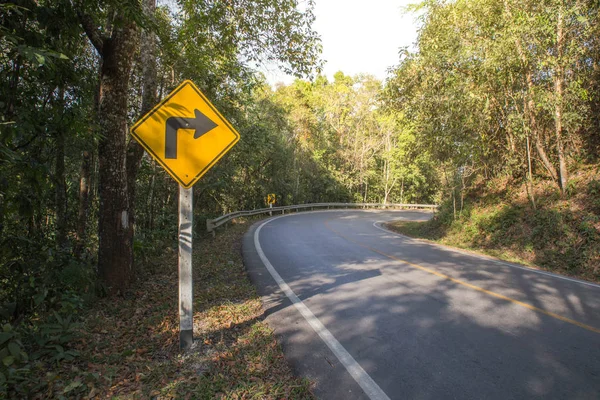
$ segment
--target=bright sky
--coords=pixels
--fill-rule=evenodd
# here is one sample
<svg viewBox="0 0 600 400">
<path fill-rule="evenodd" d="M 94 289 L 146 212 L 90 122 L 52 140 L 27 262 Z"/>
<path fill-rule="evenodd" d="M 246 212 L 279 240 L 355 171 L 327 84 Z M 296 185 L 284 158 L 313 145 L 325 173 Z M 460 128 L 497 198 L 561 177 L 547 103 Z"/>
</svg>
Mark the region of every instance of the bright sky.
<svg viewBox="0 0 600 400">
<path fill-rule="evenodd" d="M 414 14 L 404 14 L 403 9 L 406 5 L 418 2 L 418 0 L 316 0 L 314 29 L 320 34 L 323 48 L 322 58 L 326 61 L 324 68 L 325 75 L 330 78 L 339 70 L 350 75 L 365 73 L 371 74 L 382 80 L 387 76 L 387 69 L 399 62 L 398 51 L 401 47 L 414 45 L 417 34 L 417 27 Z M 270 84 L 274 84 L 278 82 L 291 83 L 293 78 L 270 68 L 265 73 Z"/>
</svg>

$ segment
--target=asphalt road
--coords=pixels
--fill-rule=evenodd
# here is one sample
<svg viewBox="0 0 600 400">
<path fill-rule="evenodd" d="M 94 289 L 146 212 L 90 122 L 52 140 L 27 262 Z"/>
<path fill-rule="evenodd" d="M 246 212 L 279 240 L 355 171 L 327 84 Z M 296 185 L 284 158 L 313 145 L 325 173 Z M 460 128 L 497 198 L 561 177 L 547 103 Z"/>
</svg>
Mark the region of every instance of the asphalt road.
<svg viewBox="0 0 600 400">
<path fill-rule="evenodd" d="M 265 302 L 266 320 L 274 329 L 294 370 L 314 382 L 314 393 L 321 399 L 600 399 L 600 286 L 456 251 L 382 230 L 378 222 L 400 219 L 428 219 L 429 213 L 402 211 L 324 211 L 275 217 L 255 224 L 244 238 L 244 261 Z"/>
</svg>

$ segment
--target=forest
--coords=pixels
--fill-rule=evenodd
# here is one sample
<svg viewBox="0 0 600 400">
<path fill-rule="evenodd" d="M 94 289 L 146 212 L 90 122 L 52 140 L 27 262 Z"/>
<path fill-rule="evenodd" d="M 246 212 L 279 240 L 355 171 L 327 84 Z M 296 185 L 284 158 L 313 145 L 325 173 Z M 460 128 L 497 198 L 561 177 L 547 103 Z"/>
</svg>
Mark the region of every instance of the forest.
<svg viewBox="0 0 600 400">
<path fill-rule="evenodd" d="M 552 0 L 426 0 L 407 9 L 421 24 L 414 48 L 402 49 L 385 82 L 368 75 L 349 76 L 340 71 L 331 78 L 322 75 L 321 42 L 314 28 L 313 1 L 279 0 L 180 0 L 164 3 L 153 0 L 11 0 L 0 4 L 0 325 L 0 393 L 17 396 L 52 392 L 50 381 L 35 377 L 42 365 L 67 363 L 78 357 L 66 327 L 99 299 L 126 298 L 132 287 L 153 273 L 148 261 L 165 253 L 176 241 L 178 184 L 130 137 L 128 128 L 185 79 L 192 80 L 240 133 L 241 140 L 194 188 L 195 233 L 202 235 L 205 220 L 230 212 L 264 207 L 267 193 L 277 194 L 277 205 L 329 202 L 422 203 L 441 205 L 432 223 L 397 228 L 405 232 L 469 248 L 503 249 L 522 260 L 593 280 L 600 280 L 600 179 L 598 175 L 600 142 L 600 6 L 595 2 Z M 269 85 L 259 68 L 268 63 L 297 78 L 292 84 Z M 82 383 L 57 385 L 64 395 L 80 389 Z"/>
<path fill-rule="evenodd" d="M 600 147 L 600 74 L 599 9 L 596 3 L 560 1 L 522 2 L 487 1 L 425 2 L 414 7 L 414 11 L 421 12 L 423 23 L 419 35 L 417 52 L 404 51 L 384 90 L 393 110 L 400 109 L 412 124 L 418 142 L 439 165 L 443 210 L 431 224 L 405 228 L 413 234 L 468 248 L 483 249 L 493 254 L 592 280 L 600 278 L 599 170 L 598 159 Z"/>
</svg>

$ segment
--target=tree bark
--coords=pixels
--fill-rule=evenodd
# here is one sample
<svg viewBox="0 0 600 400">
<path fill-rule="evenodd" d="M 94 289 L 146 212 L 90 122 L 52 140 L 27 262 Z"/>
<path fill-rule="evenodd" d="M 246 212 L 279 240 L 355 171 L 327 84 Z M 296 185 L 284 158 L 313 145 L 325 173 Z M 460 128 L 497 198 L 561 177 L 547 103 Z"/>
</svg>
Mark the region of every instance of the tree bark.
<svg viewBox="0 0 600 400">
<path fill-rule="evenodd" d="M 118 17 L 110 38 L 98 38 L 88 19 L 79 17 L 89 38 L 101 55 L 101 72 L 98 116 L 101 136 L 98 147 L 99 167 L 99 225 L 98 271 L 109 293 L 121 293 L 127 289 L 133 277 L 133 243 L 132 228 L 129 222 L 130 206 L 128 195 L 126 168 L 126 146 L 129 82 L 133 56 L 137 47 L 137 31 L 135 22 Z"/>
</svg>

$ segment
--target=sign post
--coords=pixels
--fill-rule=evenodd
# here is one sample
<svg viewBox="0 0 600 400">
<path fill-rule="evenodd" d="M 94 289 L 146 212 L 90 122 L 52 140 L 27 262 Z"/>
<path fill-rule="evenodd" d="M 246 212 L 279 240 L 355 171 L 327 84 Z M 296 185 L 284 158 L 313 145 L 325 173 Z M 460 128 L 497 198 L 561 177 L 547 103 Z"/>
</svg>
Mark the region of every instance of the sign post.
<svg viewBox="0 0 600 400">
<path fill-rule="evenodd" d="M 267 197 L 266 201 L 269 205 L 269 208 L 273 208 L 273 205 L 276 201 L 276 195 L 274 194 L 268 194 Z M 272 211 L 269 211 L 269 215 L 272 216 Z"/>
<path fill-rule="evenodd" d="M 179 285 L 180 349 L 185 350 L 189 349 L 193 342 L 193 289 L 192 246 L 193 224 L 193 185 L 222 157 L 236 144 L 240 137 L 237 132 L 204 95 L 191 81 L 187 80 L 181 84 L 131 128 L 131 134 L 144 148 L 179 184 L 179 259 L 178 263 Z"/>
<path fill-rule="evenodd" d="M 179 283 L 179 295 L 180 339 L 180 349 L 184 350 L 190 348 L 193 342 L 193 290 L 192 267 L 193 219 L 193 188 L 186 188 L 179 186 L 179 227 L 178 231 L 179 241 L 179 257 L 178 261 Z"/>
</svg>

